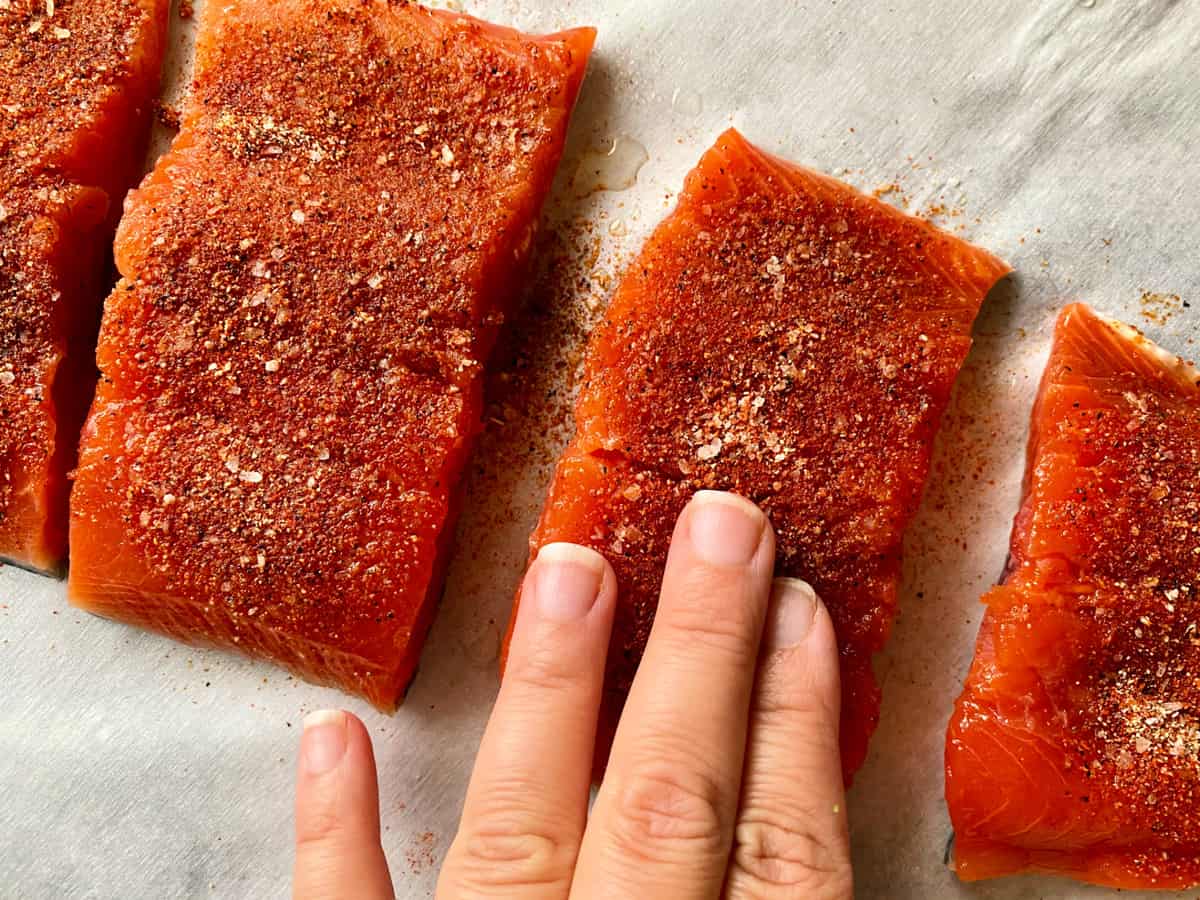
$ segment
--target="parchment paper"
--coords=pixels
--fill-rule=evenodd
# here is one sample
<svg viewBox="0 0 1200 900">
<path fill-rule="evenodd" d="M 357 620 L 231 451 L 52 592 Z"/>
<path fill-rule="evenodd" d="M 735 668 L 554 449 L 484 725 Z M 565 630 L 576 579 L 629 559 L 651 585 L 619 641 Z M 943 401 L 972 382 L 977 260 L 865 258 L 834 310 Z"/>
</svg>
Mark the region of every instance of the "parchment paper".
<svg viewBox="0 0 1200 900">
<path fill-rule="evenodd" d="M 1200 7 L 1186 0 L 887 0 L 477 0 L 466 11 L 537 32 L 593 23 L 601 34 L 548 218 L 558 261 L 516 333 L 532 347 L 544 330 L 556 343 L 537 350 L 522 376 L 545 392 L 495 410 L 477 457 L 446 597 L 407 704 L 391 718 L 336 693 L 297 682 L 274 668 L 184 646 L 80 613 L 67 606 L 63 584 L 9 568 L 0 570 L 0 892 L 4 898 L 281 898 L 289 895 L 292 769 L 300 719 L 313 708 L 341 704 L 363 716 L 375 737 L 382 779 L 385 838 L 399 897 L 428 897 L 453 831 L 476 745 L 496 690 L 496 650 L 554 454 L 570 428 L 539 403 L 564 408 L 578 338 L 704 148 L 730 123 L 775 152 L 835 174 L 937 220 L 1008 259 L 1018 273 L 992 294 L 976 327 L 976 342 L 946 418 L 924 507 L 909 536 L 902 615 L 878 668 L 884 691 L 883 721 L 849 800 L 859 896 L 866 898 L 1071 898 L 1108 895 L 1055 879 L 1019 878 L 973 887 L 961 886 L 942 864 L 950 829 L 941 791 L 944 728 L 966 669 L 981 612 L 978 597 L 999 574 L 1018 497 L 1028 412 L 1057 308 L 1077 298 L 1139 326 L 1177 353 L 1193 355 L 1200 287 L 1197 145 L 1200 141 Z M 618 140 L 622 187 L 642 145 L 650 157 L 627 190 L 599 191 L 575 170 Z M 173 16 L 172 84 L 186 83 L 188 23 Z"/>
</svg>

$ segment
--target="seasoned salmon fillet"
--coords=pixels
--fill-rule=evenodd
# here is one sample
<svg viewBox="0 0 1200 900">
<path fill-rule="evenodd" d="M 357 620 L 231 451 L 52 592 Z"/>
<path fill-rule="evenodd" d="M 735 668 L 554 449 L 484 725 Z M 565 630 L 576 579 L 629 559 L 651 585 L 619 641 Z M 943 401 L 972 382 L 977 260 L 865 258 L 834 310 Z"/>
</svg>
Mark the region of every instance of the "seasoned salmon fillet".
<svg viewBox="0 0 1200 900">
<path fill-rule="evenodd" d="M 0 4 L 0 559 L 41 570 L 57 570 L 66 557 L 68 474 L 95 381 L 94 344 L 109 267 L 112 234 L 124 193 L 141 171 L 152 99 L 156 94 L 164 47 L 167 0 L 6 0 Z"/>
<path fill-rule="evenodd" d="M 462 472 L 481 417 L 481 378 L 498 328 L 514 298 L 539 212 L 555 171 L 595 33 L 585 29 L 536 39 L 461 16 L 383 0 L 247 0 L 206 4 L 199 27 L 194 86 L 178 138 L 131 199 L 116 242 L 121 281 L 107 303 L 97 354 L 102 378 L 84 437 L 72 500 L 70 596 L 79 606 L 188 641 L 236 648 L 393 709 L 413 674 L 441 585 Z"/>
<path fill-rule="evenodd" d="M 1200 573 L 1200 374 L 1126 326 L 1100 317 L 1083 305 L 1072 305 L 1061 314 L 1033 415 L 1024 500 L 1014 525 L 1009 566 L 1002 584 L 989 592 L 973 664 L 950 724 L 946 748 L 946 796 L 955 829 L 955 867 L 961 879 L 972 880 L 1037 870 L 1120 888 L 1189 888 L 1200 884 L 1200 645 L 1196 612 Z"/>
<path fill-rule="evenodd" d="M 870 659 L 885 644 L 895 607 L 902 535 L 920 500 L 937 424 L 970 343 L 971 325 L 987 291 L 1008 269 L 1000 260 L 831 178 L 771 157 L 729 130 L 687 178 L 675 209 L 654 232 L 615 295 L 605 321 L 590 341 L 576 413 L 577 433 L 559 465 L 531 548 L 559 540 L 587 544 L 609 557 L 619 578 L 619 604 L 609 658 L 598 758 L 602 761 L 653 621 L 669 538 L 677 515 L 696 489 L 727 489 L 750 497 L 768 513 L 778 537 L 778 573 L 810 581 L 830 607 L 840 642 L 843 692 L 842 747 L 846 779 L 860 766 L 878 717 L 879 697 Z"/>
</svg>

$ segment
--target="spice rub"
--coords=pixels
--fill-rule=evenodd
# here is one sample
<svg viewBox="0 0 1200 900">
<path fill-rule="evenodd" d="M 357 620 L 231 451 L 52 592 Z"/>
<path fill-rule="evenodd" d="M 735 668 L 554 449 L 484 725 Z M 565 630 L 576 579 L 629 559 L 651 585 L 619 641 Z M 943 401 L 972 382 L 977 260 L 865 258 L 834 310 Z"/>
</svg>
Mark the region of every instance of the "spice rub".
<svg viewBox="0 0 1200 900">
<path fill-rule="evenodd" d="M 689 174 L 675 211 L 660 225 L 628 272 L 589 348 L 576 415 L 578 433 L 560 463 L 533 545 L 574 540 L 605 553 L 619 574 L 620 600 L 609 660 L 602 732 L 612 731 L 652 624 L 667 546 L 675 518 L 695 489 L 727 489 L 749 496 L 769 514 L 778 537 L 778 572 L 810 581 L 829 605 L 840 639 L 844 700 L 842 728 L 843 764 L 847 780 L 862 763 L 880 706 L 870 658 L 884 645 L 894 612 L 903 531 L 919 503 L 937 424 L 970 343 L 970 327 L 986 293 L 1008 268 L 992 256 L 835 180 L 769 156 L 729 130 Z"/>
<path fill-rule="evenodd" d="M 141 172 L 151 99 L 156 93 L 164 46 L 167 0 L 0 0 L 0 558 L 40 570 L 57 570 L 66 556 L 68 471 L 73 463 L 78 436 L 95 381 L 93 349 L 109 264 L 110 242 L 124 192 Z"/>
<path fill-rule="evenodd" d="M 960 877 L 969 881 L 1036 869 L 1121 888 L 1185 888 L 1200 884 L 1200 621 L 1197 593 L 1200 585 L 1200 374 L 1126 326 L 1103 319 L 1083 305 L 1072 305 L 1060 315 L 1032 421 L 1024 502 L 1014 524 L 1009 567 L 1002 585 L 989 592 L 974 661 L 951 722 L 946 745 L 946 796 L 956 832 L 955 864 Z"/>
<path fill-rule="evenodd" d="M 468 18 L 387 0 L 273 0 L 206 5 L 201 14 L 195 84 L 174 145 L 134 196 L 118 236 L 117 259 L 123 278 L 107 304 L 98 357 L 103 377 L 85 435 L 72 503 L 70 596 L 78 605 L 189 641 L 235 647 L 393 709 L 412 676 L 438 593 L 454 522 L 458 482 L 481 418 L 481 370 L 514 297 L 543 199 L 553 178 L 594 35 L 587 29 L 537 39 Z"/>
</svg>

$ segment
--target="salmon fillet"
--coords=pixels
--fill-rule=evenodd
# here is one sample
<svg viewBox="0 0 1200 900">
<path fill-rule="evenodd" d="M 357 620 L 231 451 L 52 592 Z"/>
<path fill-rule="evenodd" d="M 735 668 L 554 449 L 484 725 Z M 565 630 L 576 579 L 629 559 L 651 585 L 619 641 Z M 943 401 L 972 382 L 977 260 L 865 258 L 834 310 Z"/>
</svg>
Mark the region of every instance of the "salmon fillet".
<svg viewBox="0 0 1200 900">
<path fill-rule="evenodd" d="M 840 640 L 843 690 L 842 747 L 846 780 L 861 764 L 878 717 L 879 695 L 870 660 L 885 643 L 894 612 L 903 531 L 919 503 L 938 422 L 970 343 L 970 327 L 986 293 L 1008 268 L 996 258 L 841 183 L 767 155 L 732 130 L 723 135 L 687 178 L 674 212 L 659 226 L 627 273 L 589 347 L 576 411 L 577 433 L 558 466 L 531 549 L 556 541 L 582 542 L 608 556 L 619 578 L 619 601 L 607 672 L 597 760 L 602 763 L 653 621 L 673 521 L 696 489 L 728 489 L 752 498 L 769 514 L 778 538 L 778 574 L 808 579 L 829 605 Z"/>
<path fill-rule="evenodd" d="M 132 197 L 116 243 L 121 280 L 106 307 L 97 355 L 102 376 L 84 438 L 72 501 L 70 595 L 78 606 L 189 641 L 236 648 L 393 709 L 412 676 L 440 589 L 461 474 L 481 416 L 481 377 L 498 328 L 513 300 L 543 200 L 551 183 L 594 36 L 588 29 L 537 39 L 471 19 L 384 0 L 247 0 L 206 4 L 199 27 L 194 88 L 175 143 Z"/>
<path fill-rule="evenodd" d="M 95 383 L 94 344 L 108 273 L 111 237 L 124 193 L 141 171 L 152 99 L 156 95 L 165 41 L 167 0 L 9 0 L 0 6 L 0 559 L 40 570 L 57 570 L 67 556 L 67 473 L 73 465 L 78 436 Z"/>
<path fill-rule="evenodd" d="M 1025 871 L 1042 871 L 1120 888 L 1187 888 L 1200 884 L 1200 646 L 1196 619 L 1200 556 L 1200 375 L 1126 326 L 1103 319 L 1081 304 L 1062 312 L 1033 415 L 1024 498 L 1012 535 L 1010 562 L 1002 585 L 990 591 L 973 664 L 950 724 L 946 747 L 946 796 L 955 829 L 955 867 L 961 879 L 975 880 Z"/>
</svg>

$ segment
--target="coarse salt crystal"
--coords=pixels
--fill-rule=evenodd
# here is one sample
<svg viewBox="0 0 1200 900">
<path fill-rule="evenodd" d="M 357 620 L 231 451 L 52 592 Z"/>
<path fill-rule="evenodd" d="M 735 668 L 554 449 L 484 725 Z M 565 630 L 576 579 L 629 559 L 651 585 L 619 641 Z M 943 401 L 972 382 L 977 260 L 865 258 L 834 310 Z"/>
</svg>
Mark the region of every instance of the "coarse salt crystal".
<svg viewBox="0 0 1200 900">
<path fill-rule="evenodd" d="M 697 458 L 703 461 L 712 459 L 719 455 L 723 446 L 723 441 L 719 438 L 715 438 L 710 442 L 699 447 L 696 454 Z"/>
<path fill-rule="evenodd" d="M 383 284 L 383 276 L 377 273 L 370 276 L 367 280 L 368 286 L 372 289 L 377 289 Z"/>
<path fill-rule="evenodd" d="M 451 149 L 447 144 L 444 144 L 441 150 L 441 161 L 442 165 L 447 166 L 451 165 L 455 160 L 455 155 Z"/>
<path fill-rule="evenodd" d="M 230 457 L 225 460 L 225 466 L 230 473 L 237 474 L 240 470 L 240 464 L 237 457 Z"/>
<path fill-rule="evenodd" d="M 260 483 L 263 479 L 263 475 L 259 472 L 250 470 L 240 471 L 238 475 L 239 479 L 246 482 L 255 484 Z"/>
<path fill-rule="evenodd" d="M 296 209 L 291 214 L 292 221 L 298 225 L 303 225 L 306 220 L 306 215 L 302 210 Z"/>
<path fill-rule="evenodd" d="M 280 360 L 276 359 L 266 360 L 264 367 L 268 373 L 274 373 L 279 371 L 280 367 Z"/>
<path fill-rule="evenodd" d="M 0 374 L 0 384 L 9 385 L 13 384 L 16 380 L 15 375 L 12 371 L 2 371 Z"/>
</svg>

